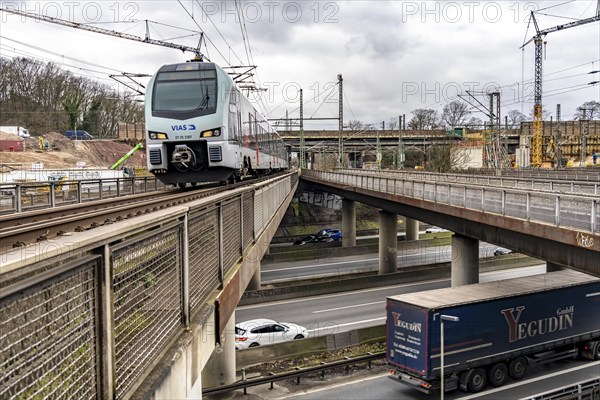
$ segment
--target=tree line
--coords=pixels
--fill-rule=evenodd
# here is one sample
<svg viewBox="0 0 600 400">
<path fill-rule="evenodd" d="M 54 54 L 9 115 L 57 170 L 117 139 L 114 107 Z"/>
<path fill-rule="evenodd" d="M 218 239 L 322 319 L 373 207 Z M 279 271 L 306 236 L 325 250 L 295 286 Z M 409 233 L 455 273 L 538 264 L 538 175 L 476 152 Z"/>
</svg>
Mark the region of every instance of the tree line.
<svg viewBox="0 0 600 400">
<path fill-rule="evenodd" d="M 437 110 L 424 108 L 411 111 L 412 117 L 406 124 L 406 129 L 417 130 L 428 130 L 443 129 L 450 130 L 460 127 L 465 127 L 477 130 L 484 128 L 484 121 L 473 115 L 468 104 L 458 100 L 447 103 L 440 114 Z M 588 101 L 576 108 L 574 116 L 574 120 L 600 120 L 600 102 L 596 101 Z M 506 115 L 506 119 L 501 121 L 502 127 L 508 127 L 508 129 L 518 129 L 522 122 L 530 121 L 534 120 L 532 112 L 527 116 L 517 110 L 509 110 Z M 347 128 L 350 130 L 372 130 L 380 128 L 357 120 L 347 122 Z M 399 121 L 398 118 L 391 118 L 387 121 L 380 126 L 386 129 L 394 130 L 398 128 Z M 551 114 L 544 109 L 543 112 L 543 120 L 549 120 Z"/>
<path fill-rule="evenodd" d="M 6 126 L 16 125 L 25 127 L 35 134 L 42 134 L 54 131 L 61 132 L 71 129 L 84 129 L 97 138 L 117 138 L 118 121 L 133 123 L 144 121 L 144 105 L 131 99 L 120 97 L 113 87 L 89 78 L 78 76 L 51 62 L 47 63 L 29 58 L 10 58 L 0 57 L 0 124 Z"/>
</svg>

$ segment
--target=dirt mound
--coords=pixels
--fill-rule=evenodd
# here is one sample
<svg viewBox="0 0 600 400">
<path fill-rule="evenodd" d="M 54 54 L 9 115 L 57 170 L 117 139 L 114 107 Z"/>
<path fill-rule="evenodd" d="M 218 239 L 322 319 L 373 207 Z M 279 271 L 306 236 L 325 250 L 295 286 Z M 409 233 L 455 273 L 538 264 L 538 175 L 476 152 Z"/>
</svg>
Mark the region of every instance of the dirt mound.
<svg viewBox="0 0 600 400">
<path fill-rule="evenodd" d="M 22 141 L 23 139 L 17 135 L 15 134 L 4 132 L 5 131 L 0 131 L 0 140 L 15 140 Z"/>
<path fill-rule="evenodd" d="M 22 168 L 29 169 L 32 163 L 39 162 L 43 163 L 45 168 L 55 169 L 75 167 L 78 162 L 84 162 L 86 167 L 108 168 L 133 148 L 129 145 L 122 142 L 110 140 L 76 141 L 70 140 L 60 133 L 51 132 L 44 135 L 44 139 L 49 142 L 50 151 L 40 150 L 40 143 L 37 137 L 25 140 L 25 152 L 0 152 L 0 164 L 22 164 Z M 129 158 L 123 165 L 130 167 L 146 167 L 145 151 L 141 148 Z M 6 135 L 15 138 L 15 135 Z"/>
</svg>

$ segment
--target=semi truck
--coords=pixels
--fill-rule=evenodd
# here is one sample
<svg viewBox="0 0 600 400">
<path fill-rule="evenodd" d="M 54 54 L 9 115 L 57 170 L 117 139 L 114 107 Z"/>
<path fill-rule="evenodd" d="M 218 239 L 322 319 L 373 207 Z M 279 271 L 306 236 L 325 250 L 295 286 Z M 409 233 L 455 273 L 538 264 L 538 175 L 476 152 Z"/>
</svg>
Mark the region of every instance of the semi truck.
<svg viewBox="0 0 600 400">
<path fill-rule="evenodd" d="M 510 378 L 517 380 L 522 378 L 530 367 L 562 359 L 579 357 L 600 360 L 600 279 L 574 270 L 564 270 L 539 275 L 447 288 L 388 297 L 386 309 L 386 359 L 391 367 L 389 378 L 428 394 L 439 389 L 446 391 L 458 389 L 475 393 L 484 389 L 488 384 L 495 387 L 501 386 Z"/>
<path fill-rule="evenodd" d="M 28 129 L 18 126 L 0 126 L 0 131 L 10 134 L 14 134 L 19 136 L 20 137 L 25 138 L 29 138 L 30 136 Z"/>
</svg>

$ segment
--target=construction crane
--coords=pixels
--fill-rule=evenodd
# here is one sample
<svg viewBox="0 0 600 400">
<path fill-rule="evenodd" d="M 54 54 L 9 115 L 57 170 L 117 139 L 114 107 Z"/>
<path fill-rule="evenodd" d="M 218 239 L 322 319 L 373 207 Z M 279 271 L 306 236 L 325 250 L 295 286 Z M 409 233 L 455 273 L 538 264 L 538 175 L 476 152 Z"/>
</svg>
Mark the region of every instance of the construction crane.
<svg viewBox="0 0 600 400">
<path fill-rule="evenodd" d="M 200 51 L 200 44 L 203 39 L 203 34 L 201 34 L 200 40 L 197 48 L 154 39 L 151 39 L 149 35 L 148 24 L 148 20 L 146 20 L 146 35 L 144 38 L 129 34 L 87 25 L 69 21 L 53 17 L 41 15 L 24 11 L 14 8 L 0 7 L 0 11 L 31 18 L 37 20 L 47 22 L 97 33 L 129 40 L 161 46 L 180 50 L 184 52 L 192 52 L 194 55 L 194 61 L 201 61 L 205 60 L 209 61 Z"/>
<path fill-rule="evenodd" d="M 598 0 L 596 15 L 593 17 L 564 24 L 540 31 L 533 10 L 531 13 L 531 19 L 537 32 L 532 38 L 521 46 L 522 49 L 531 42 L 534 42 L 535 48 L 535 64 L 534 87 L 533 132 L 531 150 L 531 165 L 535 167 L 540 167 L 542 163 L 543 126 L 542 115 L 542 69 L 543 39 L 547 34 L 558 31 L 586 24 L 600 20 L 600 0 Z"/>
</svg>

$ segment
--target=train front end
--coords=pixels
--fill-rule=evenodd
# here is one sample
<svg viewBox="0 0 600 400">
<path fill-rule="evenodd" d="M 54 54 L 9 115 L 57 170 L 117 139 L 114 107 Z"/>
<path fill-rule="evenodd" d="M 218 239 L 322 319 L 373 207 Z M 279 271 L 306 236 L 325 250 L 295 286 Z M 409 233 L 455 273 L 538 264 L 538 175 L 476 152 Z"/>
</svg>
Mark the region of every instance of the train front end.
<svg viewBox="0 0 600 400">
<path fill-rule="evenodd" d="M 160 68 L 150 81 L 147 88 L 145 113 L 147 142 L 147 163 L 149 172 L 155 174 L 162 183 L 184 186 L 188 183 L 194 184 L 199 182 L 226 181 L 232 176 L 232 166 L 226 155 L 233 153 L 228 150 L 227 131 L 227 121 L 223 116 L 228 114 L 225 109 L 227 96 L 232 85 L 231 79 L 218 67 L 213 63 L 201 62 L 189 62 L 178 64 L 166 65 Z"/>
</svg>

